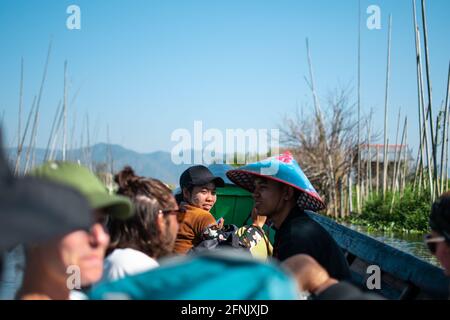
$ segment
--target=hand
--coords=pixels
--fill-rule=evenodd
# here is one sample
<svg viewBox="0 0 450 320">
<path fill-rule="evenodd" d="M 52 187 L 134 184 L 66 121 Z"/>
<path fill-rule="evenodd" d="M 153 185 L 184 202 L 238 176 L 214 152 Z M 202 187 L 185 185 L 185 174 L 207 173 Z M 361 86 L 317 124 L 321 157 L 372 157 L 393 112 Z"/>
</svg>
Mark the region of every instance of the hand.
<svg viewBox="0 0 450 320">
<path fill-rule="evenodd" d="M 218 229 L 222 229 L 224 224 L 224 219 L 223 217 L 219 219 L 217 223 Z"/>
<path fill-rule="evenodd" d="M 263 228 L 267 219 L 267 217 L 266 216 L 258 215 L 258 212 L 256 208 L 253 208 L 251 216 L 252 220 L 252 225 L 262 228 Z"/>
<path fill-rule="evenodd" d="M 333 284 L 337 283 L 337 280 L 331 278 L 326 270 L 314 259 L 310 256 L 305 254 L 298 254 L 287 259 L 281 264 L 295 276 L 300 291 L 305 291 L 316 294 L 321 292 Z"/>
</svg>

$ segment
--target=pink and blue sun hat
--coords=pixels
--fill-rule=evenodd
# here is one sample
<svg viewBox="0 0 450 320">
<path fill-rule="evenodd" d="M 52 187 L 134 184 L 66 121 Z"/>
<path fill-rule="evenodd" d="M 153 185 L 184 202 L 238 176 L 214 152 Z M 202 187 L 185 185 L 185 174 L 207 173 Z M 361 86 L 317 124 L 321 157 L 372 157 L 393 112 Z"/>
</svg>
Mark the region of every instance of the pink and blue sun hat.
<svg viewBox="0 0 450 320">
<path fill-rule="evenodd" d="M 317 211 L 324 209 L 326 205 L 312 185 L 290 152 L 286 152 L 278 156 L 271 157 L 267 159 L 246 165 L 234 170 L 230 170 L 226 173 L 228 178 L 237 185 L 250 192 L 254 192 L 254 178 L 261 177 L 273 180 L 290 186 L 300 191 L 299 197 L 297 201 L 299 207 L 306 210 Z"/>
</svg>

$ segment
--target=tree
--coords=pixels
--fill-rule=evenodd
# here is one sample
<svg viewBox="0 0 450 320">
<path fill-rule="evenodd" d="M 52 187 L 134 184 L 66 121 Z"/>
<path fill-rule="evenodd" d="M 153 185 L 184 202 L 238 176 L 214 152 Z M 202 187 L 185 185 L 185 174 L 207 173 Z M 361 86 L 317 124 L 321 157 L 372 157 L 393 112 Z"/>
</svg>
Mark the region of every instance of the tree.
<svg viewBox="0 0 450 320">
<path fill-rule="evenodd" d="M 347 184 L 347 179 L 352 173 L 354 148 L 357 143 L 357 122 L 354 118 L 354 110 L 355 104 L 350 103 L 350 89 L 337 89 L 328 95 L 324 112 L 317 108 L 309 108 L 310 112 L 305 113 L 305 107 L 298 109 L 293 117 L 286 115 L 280 128 L 282 144 L 290 149 L 292 153 L 315 188 L 327 203 L 327 214 L 337 215 L 338 204 L 347 202 L 341 202 L 341 197 L 345 197 L 342 186 Z"/>
</svg>

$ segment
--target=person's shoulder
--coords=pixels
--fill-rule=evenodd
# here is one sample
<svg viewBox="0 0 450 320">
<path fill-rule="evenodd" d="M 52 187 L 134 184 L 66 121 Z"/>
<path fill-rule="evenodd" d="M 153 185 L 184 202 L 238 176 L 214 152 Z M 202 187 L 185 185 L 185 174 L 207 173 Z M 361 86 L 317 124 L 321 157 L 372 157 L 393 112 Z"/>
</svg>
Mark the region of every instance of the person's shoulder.
<svg viewBox="0 0 450 320">
<path fill-rule="evenodd" d="M 286 236 L 298 238 L 297 237 L 303 238 L 308 236 L 312 233 L 316 232 L 321 228 L 316 223 L 307 216 L 295 216 L 284 223 L 282 227 L 283 232 Z"/>
<path fill-rule="evenodd" d="M 126 276 L 132 275 L 150 270 L 159 266 L 158 262 L 144 253 L 134 249 L 128 248 L 123 249 L 116 249 L 109 255 L 105 259 L 103 276 L 100 282 L 109 281 L 113 281 L 122 278 Z"/>
<path fill-rule="evenodd" d="M 191 205 L 185 205 L 184 208 L 186 209 L 186 213 L 204 214 L 210 214 L 210 212 L 198 207 Z"/>
<path fill-rule="evenodd" d="M 290 223 L 286 226 L 290 233 L 294 236 L 298 237 L 302 237 L 320 234 L 328 234 L 328 232 L 317 222 L 305 214 L 303 215 L 297 216 L 290 220 Z"/>
<path fill-rule="evenodd" d="M 120 266 L 126 269 L 131 267 L 138 268 L 149 268 L 158 266 L 158 262 L 149 256 L 142 252 L 134 249 L 128 248 L 122 249 L 115 249 L 104 261 L 113 266 Z"/>
<path fill-rule="evenodd" d="M 190 215 L 190 219 L 197 220 L 202 220 L 200 221 L 207 220 L 214 221 L 215 223 L 215 219 L 214 217 L 210 212 L 200 208 L 193 206 L 189 205 L 184 207 L 187 209 L 186 214 L 188 214 Z"/>
</svg>

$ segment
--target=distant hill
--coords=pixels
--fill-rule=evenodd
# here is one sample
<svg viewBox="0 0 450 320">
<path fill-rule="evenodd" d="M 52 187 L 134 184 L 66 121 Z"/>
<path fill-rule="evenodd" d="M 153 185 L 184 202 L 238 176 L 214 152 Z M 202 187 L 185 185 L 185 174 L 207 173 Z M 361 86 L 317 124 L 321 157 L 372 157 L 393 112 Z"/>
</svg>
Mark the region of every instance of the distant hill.
<svg viewBox="0 0 450 320">
<path fill-rule="evenodd" d="M 112 155 L 114 172 L 120 171 L 125 165 L 129 165 L 135 170 L 136 174 L 159 179 L 168 184 L 178 185 L 180 174 L 191 165 L 176 165 L 172 162 L 170 153 L 161 151 L 146 154 L 133 151 L 118 145 L 100 143 L 92 146 L 89 151 L 85 149 L 76 149 L 68 151 L 67 155 L 67 159 L 74 162 L 89 163 L 91 158 L 94 165 L 109 164 L 110 154 Z M 44 160 L 46 151 L 43 149 L 36 149 L 35 154 L 35 165 L 41 164 Z M 6 151 L 11 163 L 15 161 L 17 152 L 15 148 L 6 149 Z M 27 150 L 26 147 L 22 154 L 22 171 L 25 166 L 25 158 Z M 55 158 L 62 159 L 62 154 L 59 150 Z"/>
</svg>

